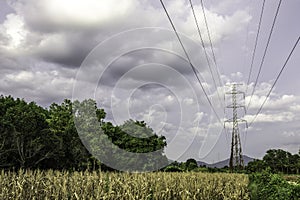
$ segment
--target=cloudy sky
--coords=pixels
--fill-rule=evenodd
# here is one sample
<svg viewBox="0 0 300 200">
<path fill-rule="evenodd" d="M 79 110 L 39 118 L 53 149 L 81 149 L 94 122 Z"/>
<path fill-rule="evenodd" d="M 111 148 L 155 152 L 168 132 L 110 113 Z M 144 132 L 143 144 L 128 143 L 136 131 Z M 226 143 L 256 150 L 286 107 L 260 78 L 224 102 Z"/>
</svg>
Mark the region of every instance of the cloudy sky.
<svg viewBox="0 0 300 200">
<path fill-rule="evenodd" d="M 188 0 L 179 0 L 165 1 L 166 7 L 177 29 L 204 88 L 215 110 L 211 109 L 203 91 L 174 33 L 166 15 L 159 1 L 141 0 L 9 0 L 0 2 L 0 94 L 20 97 L 46 107 L 53 102 L 61 103 L 64 98 L 75 99 L 95 98 L 99 106 L 107 111 L 107 120 L 119 125 L 127 119 L 145 120 L 157 133 L 167 136 L 168 145 L 166 152 L 170 159 L 185 160 L 191 157 L 209 162 L 216 162 L 229 157 L 230 144 L 230 123 L 224 132 L 222 124 L 216 116 L 215 111 L 221 120 L 231 117 L 231 110 L 224 111 L 224 106 L 230 103 L 229 95 L 224 99 L 224 93 L 230 89 L 224 86 L 232 82 L 244 83 L 239 89 L 247 92 L 245 100 L 240 102 L 248 104 L 279 0 L 266 1 L 265 9 L 253 67 L 253 72 L 248 87 L 247 82 L 262 2 L 261 0 L 204 0 L 205 13 L 207 18 L 218 69 L 214 63 L 201 7 L 200 0 L 194 0 L 194 7 L 208 56 L 209 66 L 197 30 Z M 263 110 L 245 133 L 245 125 L 240 125 L 243 153 L 252 157 L 261 158 L 269 148 L 281 148 L 294 153 L 298 152 L 300 145 L 300 81 L 298 77 L 300 73 L 300 47 L 297 47 Z M 262 103 L 300 33 L 299 18 L 300 0 L 287 0 L 282 2 L 258 83 L 246 115 L 239 111 L 240 116 L 250 122 Z"/>
</svg>

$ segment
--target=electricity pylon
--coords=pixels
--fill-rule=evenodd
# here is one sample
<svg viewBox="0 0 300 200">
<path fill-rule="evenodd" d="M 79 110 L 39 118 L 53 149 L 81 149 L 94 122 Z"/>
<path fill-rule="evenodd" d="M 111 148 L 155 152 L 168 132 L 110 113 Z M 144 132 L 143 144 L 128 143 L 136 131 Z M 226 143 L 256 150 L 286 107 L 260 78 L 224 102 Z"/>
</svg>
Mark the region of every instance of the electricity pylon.
<svg viewBox="0 0 300 200">
<path fill-rule="evenodd" d="M 243 84 L 240 84 L 234 83 L 230 85 L 231 89 L 231 92 L 226 93 L 227 95 L 231 95 L 232 100 L 231 104 L 226 107 L 232 109 L 233 114 L 233 118 L 224 121 L 224 129 L 226 123 L 232 123 L 232 134 L 231 147 L 231 151 L 229 165 L 231 172 L 235 169 L 240 169 L 244 167 L 244 164 L 242 150 L 240 135 L 239 128 L 239 123 L 241 122 L 245 122 L 247 127 L 248 127 L 247 121 L 238 117 L 238 109 L 243 108 L 245 112 L 244 98 L 245 100 L 245 93 L 237 90 L 237 86 Z M 238 104 L 238 99 L 237 99 L 239 95 L 242 95 L 243 101 L 239 103 Z"/>
</svg>

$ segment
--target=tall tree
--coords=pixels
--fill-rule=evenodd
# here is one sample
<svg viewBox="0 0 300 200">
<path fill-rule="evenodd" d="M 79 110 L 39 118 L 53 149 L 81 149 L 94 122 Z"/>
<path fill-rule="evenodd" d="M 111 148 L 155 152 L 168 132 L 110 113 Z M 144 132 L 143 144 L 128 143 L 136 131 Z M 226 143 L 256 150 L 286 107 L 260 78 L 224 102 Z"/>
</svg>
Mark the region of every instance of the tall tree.
<svg viewBox="0 0 300 200">
<path fill-rule="evenodd" d="M 152 169 L 156 166 L 161 166 L 165 164 L 168 164 L 167 159 L 163 154 L 164 148 L 166 145 L 165 137 L 156 135 L 152 129 L 146 125 L 146 122 L 129 120 L 122 125 L 116 126 L 109 122 L 102 122 L 99 120 L 99 116 L 94 114 L 98 112 L 98 109 L 93 100 L 87 100 L 82 102 L 74 102 L 75 122 L 78 130 L 79 130 L 81 137 L 89 151 L 104 163 L 113 168 L 126 171 L 144 170 Z M 101 123 L 101 128 L 99 122 Z"/>
<path fill-rule="evenodd" d="M 198 166 L 197 161 L 194 159 L 191 158 L 187 160 L 185 164 L 185 169 L 189 171 L 190 171 L 197 168 Z"/>
<path fill-rule="evenodd" d="M 6 116 L 5 116 L 7 111 L 10 107 L 14 107 L 17 103 L 13 97 L 9 96 L 5 97 L 2 94 L 0 97 L 0 167 L 4 168 L 5 167 L 10 167 L 16 165 L 15 159 L 11 159 L 16 152 L 16 148 L 13 144 L 14 140 L 13 131 L 14 133 L 14 128 L 13 124 L 9 118 L 8 120 Z"/>
<path fill-rule="evenodd" d="M 10 157 L 10 163 L 6 163 L 6 165 L 14 164 L 14 167 L 31 168 L 36 168 L 41 166 L 44 161 L 51 157 L 53 149 L 50 131 L 46 119 L 47 111 L 33 102 L 27 104 L 24 100 L 18 99 L 15 100 L 10 97 L 5 98 L 1 97 L 1 102 L 3 106 L 1 110 L 2 114 L 1 121 L 3 125 L 1 129 L 1 149 L 5 146 L 6 152 L 2 153 L 3 154 Z"/>
<path fill-rule="evenodd" d="M 55 151 L 55 157 L 53 157 L 53 161 L 56 167 L 62 169 L 62 168 L 69 169 L 75 168 L 76 169 L 84 169 L 89 164 L 90 154 L 82 144 L 77 132 L 74 122 L 72 107 L 73 105 L 71 101 L 66 98 L 60 105 L 55 103 L 52 104 L 49 109 L 49 116 L 47 120 L 51 131 L 56 138 L 58 138 L 59 142 Z"/>
</svg>

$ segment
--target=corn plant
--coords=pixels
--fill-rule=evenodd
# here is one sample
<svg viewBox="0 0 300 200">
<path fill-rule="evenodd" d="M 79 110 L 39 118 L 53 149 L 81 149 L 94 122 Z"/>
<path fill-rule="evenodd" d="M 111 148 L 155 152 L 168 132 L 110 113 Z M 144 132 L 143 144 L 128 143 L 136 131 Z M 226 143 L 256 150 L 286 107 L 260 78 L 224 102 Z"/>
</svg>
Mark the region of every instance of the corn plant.
<svg viewBox="0 0 300 200">
<path fill-rule="evenodd" d="M 226 199 L 230 200 L 237 199 L 250 199 L 247 191 L 248 179 L 247 175 L 239 174 L 211 173 L 192 172 L 188 173 L 169 173 L 165 172 L 143 173 L 125 173 L 91 172 L 63 172 L 50 170 L 48 171 L 38 171 L 20 170 L 16 172 L 7 172 L 1 171 L 0 178 L 0 199 L 11 199 L 15 200 L 32 199 L 52 199 L 56 200 L 65 199 L 130 199 L 182 199 L 217 200 Z"/>
</svg>

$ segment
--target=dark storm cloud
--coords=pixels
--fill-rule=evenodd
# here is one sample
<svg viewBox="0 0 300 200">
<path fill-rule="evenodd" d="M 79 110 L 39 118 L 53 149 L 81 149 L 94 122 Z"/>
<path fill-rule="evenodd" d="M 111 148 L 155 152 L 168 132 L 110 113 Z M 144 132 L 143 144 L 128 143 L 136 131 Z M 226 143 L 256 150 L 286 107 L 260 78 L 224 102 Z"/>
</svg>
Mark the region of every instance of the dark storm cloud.
<svg viewBox="0 0 300 200">
<path fill-rule="evenodd" d="M 192 71 L 191 67 L 184 58 L 175 55 L 169 52 L 163 50 L 157 49 L 141 49 L 121 57 L 114 62 L 106 68 L 102 77 L 101 76 L 100 84 L 113 84 L 121 78 L 128 73 L 132 75 L 125 77 L 136 80 L 146 80 L 152 81 L 165 79 L 170 81 L 171 83 L 173 78 L 170 75 L 170 71 L 163 68 L 169 68 L 174 70 L 188 79 L 194 79 L 193 71 Z M 172 82 L 176 85 L 176 80 Z M 131 70 L 135 70 L 134 73 L 129 73 L 133 71 Z M 162 67 L 153 67 L 159 65 Z M 142 70 L 138 70 L 138 68 L 143 68 Z"/>
<path fill-rule="evenodd" d="M 67 47 L 63 49 L 57 49 L 57 47 L 47 47 L 47 50 L 44 50 L 40 52 L 35 55 L 38 59 L 41 59 L 47 62 L 55 63 L 62 66 L 62 67 L 79 68 L 81 64 L 84 60 L 85 58 L 88 54 L 94 47 L 93 45 L 88 45 L 88 39 L 86 40 L 85 41 L 84 37 L 80 38 L 76 38 L 72 37 L 74 38 L 68 38 L 66 42 L 68 46 L 69 47 Z M 54 52 L 58 51 L 58 53 Z"/>
</svg>

